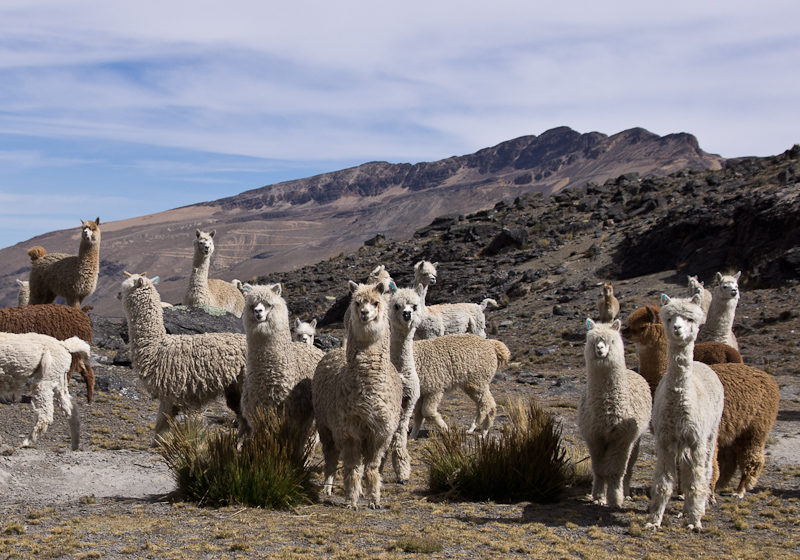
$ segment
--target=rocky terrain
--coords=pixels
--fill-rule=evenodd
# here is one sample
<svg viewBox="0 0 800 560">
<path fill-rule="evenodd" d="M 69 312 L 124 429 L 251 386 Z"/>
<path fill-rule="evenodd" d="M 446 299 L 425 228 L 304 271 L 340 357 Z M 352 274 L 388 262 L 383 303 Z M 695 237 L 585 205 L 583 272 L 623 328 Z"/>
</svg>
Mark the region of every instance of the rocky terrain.
<svg viewBox="0 0 800 560">
<path fill-rule="evenodd" d="M 123 321 L 94 315 L 97 395 L 94 405 L 85 406 L 85 390 L 80 381 L 73 381 L 82 416 L 83 452 L 69 454 L 65 421 L 59 417 L 35 449 L 23 449 L 0 459 L 1 557 L 164 558 L 207 558 L 394 557 L 404 555 L 402 541 L 412 535 L 441 545 L 432 557 L 596 558 L 643 557 L 796 558 L 800 553 L 800 367 L 798 345 L 800 292 L 797 286 L 800 146 L 776 157 L 728 160 L 724 168 L 711 171 L 682 170 L 659 178 L 628 173 L 549 196 L 533 193 L 502 200 L 479 212 L 441 215 L 407 239 L 376 235 L 360 248 L 292 271 L 261 276 L 258 282 L 280 282 L 292 315 L 320 321 L 320 344 L 327 349 L 341 343 L 347 279 L 363 281 L 374 266 L 385 264 L 399 286 L 410 285 L 414 263 L 422 259 L 439 262 L 439 281 L 428 291 L 430 303 L 496 299 L 501 307 L 487 312 L 490 336 L 504 341 L 512 351 L 512 362 L 496 376 L 491 389 L 501 407 L 497 422 L 507 421 L 501 405 L 509 400 L 535 398 L 559 420 L 566 445 L 577 463 L 587 456 L 575 425 L 577 399 L 585 380 L 583 353 L 585 317 L 596 317 L 601 283 L 611 280 L 625 316 L 640 306 L 657 302 L 660 294 L 685 295 L 687 274 L 696 274 L 709 285 L 716 270 L 742 270 L 742 292 L 734 327 L 745 362 L 773 375 L 781 388 L 779 416 L 767 445 L 767 465 L 757 487 L 740 501 L 724 490 L 707 514 L 702 535 L 686 533 L 677 517 L 682 501 L 671 500 L 665 527 L 654 535 L 642 532 L 655 459 L 651 436 L 646 437 L 633 483 L 635 497 L 618 511 L 593 505 L 585 499 L 587 479 L 580 477 L 561 502 L 552 505 L 442 502 L 429 495 L 423 463 L 425 438 L 410 443 L 414 466 L 411 482 L 402 487 L 386 472 L 385 510 L 349 512 L 339 486 L 333 498 L 282 513 L 235 507 L 209 511 L 170 498 L 171 480 L 163 465 L 148 449 L 156 407 L 126 365 Z M 5 444 L 18 443 L 31 426 L 33 413 L 27 403 L 0 407 L 0 436 Z M 172 331 L 204 329 L 227 318 L 176 309 L 169 311 Z M 464 394 L 453 393 L 439 408 L 451 423 L 466 426 L 474 409 Z M 220 401 L 204 413 L 210 424 L 229 425 L 233 418 Z M 629 367 L 638 364 L 632 345 L 626 345 Z"/>
<path fill-rule="evenodd" d="M 147 271 L 162 278 L 161 291 L 166 301 L 180 302 L 191 270 L 194 229 L 217 230 L 215 253 L 211 261 L 212 278 L 247 280 L 273 271 L 288 271 L 316 263 L 344 251 L 351 252 L 378 233 L 394 239 L 405 239 L 440 215 L 449 212 L 468 214 L 493 205 L 496 201 L 530 192 L 551 193 L 635 171 L 644 176 L 662 176 L 681 169 L 719 169 L 723 159 L 701 150 L 695 137 L 685 133 L 661 137 L 642 129 L 632 129 L 610 136 L 595 132 L 583 134 L 562 126 L 537 136 L 524 136 L 472 154 L 417 164 L 374 162 L 317 176 L 258 188 L 232 197 L 102 225 L 101 267 L 97 290 L 85 303 L 93 305 L 97 314 L 112 317 L 120 315 L 115 298 L 122 271 Z M 48 233 L 0 251 L 0 305 L 11 305 L 16 301 L 17 279 L 27 279 L 30 263 L 26 250 L 38 244 L 50 252 L 77 253 L 80 219 L 94 219 L 98 212 L 87 207 L 88 216 L 75 216 L 75 229 Z"/>
</svg>

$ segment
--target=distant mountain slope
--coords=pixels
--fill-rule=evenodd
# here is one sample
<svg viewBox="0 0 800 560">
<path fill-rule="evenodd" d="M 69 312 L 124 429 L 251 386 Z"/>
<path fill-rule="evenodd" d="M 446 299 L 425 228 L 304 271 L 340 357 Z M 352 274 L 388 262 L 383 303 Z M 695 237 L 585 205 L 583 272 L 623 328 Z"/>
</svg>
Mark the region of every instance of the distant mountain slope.
<svg viewBox="0 0 800 560">
<path fill-rule="evenodd" d="M 102 225 L 101 272 L 97 292 L 86 300 L 100 315 L 121 316 L 121 310 L 116 297 L 123 270 L 161 276 L 160 290 L 165 301 L 180 302 L 190 272 L 194 231 L 216 229 L 217 248 L 212 258 L 211 277 L 247 280 L 255 276 L 316 263 L 340 252 L 353 250 L 378 233 L 400 240 L 445 213 L 470 213 L 493 205 L 499 200 L 535 190 L 547 194 L 636 171 L 642 176 L 665 175 L 681 169 L 719 169 L 724 159 L 702 151 L 693 135 L 682 133 L 661 137 L 638 127 L 610 136 L 595 132 L 583 134 L 562 126 L 537 136 L 524 136 L 468 155 L 415 164 L 374 162 L 335 172 L 258 188 L 232 197 Z M 78 215 L 75 229 L 48 233 L 0 252 L 0 306 L 16 304 L 16 278 L 27 279 L 29 261 L 25 250 L 34 245 L 42 245 L 50 252 L 76 253 L 79 242 Z"/>
</svg>

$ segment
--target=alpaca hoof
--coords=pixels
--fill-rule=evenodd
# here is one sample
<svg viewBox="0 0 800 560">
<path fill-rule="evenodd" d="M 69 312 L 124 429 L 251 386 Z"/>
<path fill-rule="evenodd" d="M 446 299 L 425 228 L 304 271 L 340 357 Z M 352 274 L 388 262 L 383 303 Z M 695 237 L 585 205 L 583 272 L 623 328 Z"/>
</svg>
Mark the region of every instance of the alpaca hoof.
<svg viewBox="0 0 800 560">
<path fill-rule="evenodd" d="M 378 503 L 373 503 L 375 502 L 371 503 L 370 503 L 368 507 L 373 510 L 380 510 L 384 509 L 383 506 Z"/>
<path fill-rule="evenodd" d="M 656 532 L 660 525 L 661 524 L 650 522 L 649 522 L 645 524 L 644 528 L 648 530 L 653 530 L 651 531 Z"/>
<path fill-rule="evenodd" d="M 739 499 L 743 499 L 745 495 L 746 491 L 745 490 L 741 490 L 743 491 L 733 493 L 732 496 Z"/>
<path fill-rule="evenodd" d="M 403 485 L 407 484 L 409 482 L 409 478 L 404 478 L 406 479 L 398 479 L 397 482 L 398 484 Z"/>
<path fill-rule="evenodd" d="M 687 524 L 687 528 L 691 531 L 695 533 L 700 533 L 702 529 L 702 525 L 699 521 L 695 524 L 691 524 L 691 523 Z"/>
</svg>

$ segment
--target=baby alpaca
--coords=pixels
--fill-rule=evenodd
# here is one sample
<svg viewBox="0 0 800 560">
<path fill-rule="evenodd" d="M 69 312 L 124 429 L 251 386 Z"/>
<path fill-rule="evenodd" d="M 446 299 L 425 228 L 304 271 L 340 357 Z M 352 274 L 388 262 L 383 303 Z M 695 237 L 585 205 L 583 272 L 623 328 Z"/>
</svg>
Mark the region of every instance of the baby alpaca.
<svg viewBox="0 0 800 560">
<path fill-rule="evenodd" d="M 197 229 L 194 243 L 194 252 L 192 270 L 187 290 L 182 301 L 183 305 L 192 306 L 210 306 L 223 309 L 241 318 L 244 305 L 244 298 L 241 288 L 241 282 L 237 280 L 230 282 L 217 279 L 209 279 L 210 259 L 215 247 L 213 240 L 216 230 L 207 233 Z"/>
<path fill-rule="evenodd" d="M 86 342 L 76 337 L 61 341 L 46 335 L 31 333 L 22 334 L 0 333 L 0 396 L 19 393 L 26 382 L 30 380 L 33 385 L 33 405 L 36 412 L 36 422 L 30 434 L 22 443 L 23 447 L 33 445 L 41 434 L 45 432 L 53 420 L 54 406 L 53 400 L 57 399 L 60 406 L 69 419 L 71 443 L 72 450 L 79 449 L 79 420 L 77 408 L 68 391 L 67 375 L 72 363 L 72 353 L 76 353 L 88 361 L 90 357 L 90 347 Z"/>
<path fill-rule="evenodd" d="M 47 254 L 44 248 L 37 246 L 27 250 L 31 261 L 31 269 L 29 278 L 30 304 L 44 304 L 51 303 L 59 296 L 63 297 L 69 307 L 80 308 L 83 300 L 95 291 L 99 270 L 100 221 L 98 217 L 95 221 L 82 222 L 79 252 L 77 256 L 58 253 Z"/>
<path fill-rule="evenodd" d="M 612 283 L 604 283 L 602 287 L 602 297 L 599 303 L 599 321 L 606 323 L 611 323 L 617 316 L 619 314 L 620 306 L 619 302 L 614 295 Z"/>
<path fill-rule="evenodd" d="M 298 318 L 296 318 L 293 324 L 293 331 L 292 329 L 293 339 L 297 342 L 301 342 L 313 346 L 315 334 L 315 329 L 317 322 L 315 318 L 310 322 L 306 322 L 302 321 Z"/>
<path fill-rule="evenodd" d="M 313 434 L 313 406 L 311 392 L 311 379 L 318 363 L 324 354 L 320 349 L 292 340 L 287 306 L 281 295 L 281 285 L 277 284 L 264 286 L 244 284 L 246 294 L 243 318 L 247 339 L 247 372 L 242 389 L 241 408 L 244 421 L 240 427 L 240 433 L 244 435 L 250 432 L 256 410 L 260 408 L 275 408 L 284 406 L 293 431 L 299 441 L 309 441 Z"/>
<path fill-rule="evenodd" d="M 638 457 L 640 438 L 649 425 L 652 405 L 649 385 L 640 375 L 626 368 L 620 322 L 616 320 L 610 325 L 587 319 L 588 330 L 584 353 L 587 370 L 587 384 L 579 399 L 578 412 L 578 426 L 590 452 L 594 476 L 592 498 L 596 504 L 620 507 L 625 497 L 630 495 L 630 481 L 635 463 Z"/>
<path fill-rule="evenodd" d="M 399 425 L 402 406 L 402 378 L 390 361 L 390 332 L 383 284 L 361 285 L 350 282 L 349 286 L 352 298 L 346 317 L 346 334 L 345 347 L 326 354 L 319 363 L 312 381 L 314 411 L 325 463 L 324 492 L 330 497 L 340 455 L 343 463 L 344 486 L 348 507 L 355 509 L 361 492 L 362 471 L 365 482 L 365 495 L 371 508 L 380 507 L 380 463 Z"/>
<path fill-rule="evenodd" d="M 715 341 L 727 344 L 738 350 L 738 344 L 732 328 L 740 294 L 738 286 L 738 282 L 741 272 L 738 272 L 734 275 L 723 275 L 718 272 L 716 276 L 716 283 L 713 289 L 711 303 L 703 327 L 698 336 L 698 341 Z"/>
<path fill-rule="evenodd" d="M 440 337 L 427 340 L 415 341 L 413 351 L 416 368 L 420 381 L 420 397 L 415 408 L 414 423 L 411 438 L 417 437 L 424 420 L 432 422 L 441 430 L 449 429 L 438 411 L 438 406 L 445 393 L 460 387 L 475 403 L 478 411 L 467 433 L 472 433 L 479 425 L 484 436 L 489 432 L 496 412 L 496 403 L 490 392 L 490 383 L 499 368 L 506 364 L 510 357 L 510 352 L 506 345 L 497 340 L 485 339 L 471 334 L 459 334 Z"/>
<path fill-rule="evenodd" d="M 660 314 L 668 341 L 668 363 L 666 373 L 656 389 L 651 422 L 656 445 L 657 462 L 652 489 L 647 528 L 655 529 L 660 526 L 667 503 L 672 493 L 678 470 L 685 499 L 683 509 L 685 525 L 696 533 L 702 529 L 701 519 L 710 495 L 716 442 L 724 405 L 724 388 L 715 372 L 707 365 L 693 361 L 693 347 L 703 315 L 700 296 L 690 299 L 671 299 L 664 295 Z"/>
</svg>

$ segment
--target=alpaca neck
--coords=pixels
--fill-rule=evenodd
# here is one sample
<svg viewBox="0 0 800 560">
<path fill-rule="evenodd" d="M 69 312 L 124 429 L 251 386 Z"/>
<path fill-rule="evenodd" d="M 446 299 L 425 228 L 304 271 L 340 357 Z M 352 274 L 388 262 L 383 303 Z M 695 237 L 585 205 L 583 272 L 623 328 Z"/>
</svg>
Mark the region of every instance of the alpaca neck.
<svg viewBox="0 0 800 560">
<path fill-rule="evenodd" d="M 663 332 L 656 340 L 647 345 L 636 343 L 636 347 L 639 360 L 639 373 L 647 379 L 660 379 L 664 375 L 668 358 L 668 343 Z"/>
<path fill-rule="evenodd" d="M 618 362 L 615 363 L 610 360 L 595 360 L 591 365 L 590 371 L 587 377 L 587 394 L 627 394 L 626 388 L 626 376 L 621 374 L 625 371 L 619 368 Z"/>
<path fill-rule="evenodd" d="M 94 244 L 82 237 L 82 239 L 79 247 L 78 260 L 78 265 L 81 272 L 87 272 L 92 274 L 96 274 L 99 268 L 99 243 Z"/>
<path fill-rule="evenodd" d="M 146 297 L 139 299 L 127 315 L 129 334 L 129 341 L 132 346 L 141 346 L 163 338 L 167 334 L 164 326 L 163 317 L 163 310 L 160 300 L 156 293 L 155 297 Z M 143 292 L 138 295 L 147 296 Z"/>
<path fill-rule="evenodd" d="M 189 289 L 206 288 L 208 284 L 208 277 L 210 265 L 210 255 L 204 255 L 199 251 L 195 251 L 192 267 L 192 273 L 189 280 Z"/>
<path fill-rule="evenodd" d="M 680 345 L 675 343 L 669 344 L 667 367 L 662 383 L 667 383 L 674 388 L 686 388 L 693 369 L 693 355 L 695 342 L 692 340 L 684 345 Z"/>
<path fill-rule="evenodd" d="M 413 355 L 413 341 L 416 328 L 408 330 L 401 326 L 394 325 L 391 331 L 390 354 L 391 362 L 402 376 L 407 379 L 417 372 Z"/>
<path fill-rule="evenodd" d="M 718 296 L 711 299 L 711 304 L 708 311 L 704 328 L 709 333 L 720 334 L 725 333 L 731 330 L 735 317 L 735 313 L 738 302 L 738 298 L 724 298 Z"/>
<path fill-rule="evenodd" d="M 371 372 L 383 370 L 389 361 L 390 353 L 390 331 L 384 318 L 384 325 L 370 325 L 370 329 L 353 328 L 352 321 L 347 330 L 345 349 L 347 364 L 361 371 Z"/>
<path fill-rule="evenodd" d="M 290 348 L 293 343 L 288 325 L 283 328 L 278 328 L 270 330 L 266 329 L 258 329 L 248 330 L 246 337 L 247 341 L 248 351 L 251 355 L 285 357 L 290 350 Z"/>
</svg>

